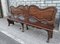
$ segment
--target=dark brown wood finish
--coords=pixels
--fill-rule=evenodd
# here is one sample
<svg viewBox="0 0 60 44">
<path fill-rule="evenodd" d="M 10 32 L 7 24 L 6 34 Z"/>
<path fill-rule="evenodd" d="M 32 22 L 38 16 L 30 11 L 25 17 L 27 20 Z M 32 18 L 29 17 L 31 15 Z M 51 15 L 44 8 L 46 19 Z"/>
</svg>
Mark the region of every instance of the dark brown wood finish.
<svg viewBox="0 0 60 44">
<path fill-rule="evenodd" d="M 22 31 L 24 31 L 24 27 L 23 23 L 24 25 L 25 23 L 28 30 L 28 26 L 33 26 L 37 28 L 41 29 L 41 28 L 47 31 L 48 35 L 47 43 L 48 41 L 49 43 L 49 39 L 53 37 L 53 32 L 55 21 L 55 16 L 57 11 L 56 7 L 51 6 L 46 8 L 42 9 L 34 5 L 29 5 L 31 6 L 25 5 L 27 6 L 20 5 L 17 7 L 11 6 L 10 9 L 10 11 L 12 15 L 10 15 L 14 17 L 14 20 L 12 20 L 18 22 L 22 24 L 22 28 L 23 28 Z M 35 20 L 35 22 L 30 20 L 32 19 L 31 18 Z M 22 16 L 22 19 L 18 17 L 21 16 Z M 10 21 L 12 18 L 9 18 Z M 16 15 L 16 19 L 15 17 Z M 9 21 L 8 20 L 8 22 L 9 22 Z"/>
</svg>

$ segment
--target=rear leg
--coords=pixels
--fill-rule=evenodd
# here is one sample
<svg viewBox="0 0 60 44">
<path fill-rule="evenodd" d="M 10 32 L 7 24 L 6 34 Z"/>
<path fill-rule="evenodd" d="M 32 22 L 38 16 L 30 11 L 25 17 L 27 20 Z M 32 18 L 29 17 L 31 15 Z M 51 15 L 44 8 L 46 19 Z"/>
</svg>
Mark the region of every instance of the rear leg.
<svg viewBox="0 0 60 44">
<path fill-rule="evenodd" d="M 28 25 L 26 25 L 27 31 L 28 29 Z"/>
</svg>

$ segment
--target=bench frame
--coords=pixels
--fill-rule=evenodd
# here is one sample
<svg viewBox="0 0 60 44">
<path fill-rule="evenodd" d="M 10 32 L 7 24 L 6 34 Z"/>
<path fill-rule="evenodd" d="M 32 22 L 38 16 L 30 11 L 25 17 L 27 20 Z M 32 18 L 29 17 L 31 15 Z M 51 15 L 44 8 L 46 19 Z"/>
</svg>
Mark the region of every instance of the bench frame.
<svg viewBox="0 0 60 44">
<path fill-rule="evenodd" d="M 47 40 L 48 43 L 50 39 L 53 37 L 53 29 L 54 29 L 54 24 L 55 24 L 55 16 L 57 11 L 56 7 L 53 7 L 53 6 L 48 7 L 44 9 L 42 9 L 34 5 L 30 5 L 30 6 L 26 5 L 27 6 L 19 5 L 18 7 L 14 7 L 14 6 L 12 6 L 10 7 L 10 11 L 9 11 L 12 14 L 12 16 L 20 16 L 20 15 L 23 15 L 25 17 L 25 20 L 23 21 L 17 18 L 15 20 L 12 20 L 11 16 L 8 16 L 7 21 L 8 21 L 8 26 L 10 26 L 10 24 L 13 24 L 14 25 L 14 22 L 18 22 L 21 23 L 22 26 L 22 32 L 24 32 L 24 24 L 26 24 L 26 27 L 28 31 L 28 26 L 32 26 L 41 29 L 41 28 L 47 31 L 48 34 L 48 39 Z M 48 26 L 46 26 L 46 28 L 43 26 L 41 27 L 41 26 L 37 26 L 39 24 L 40 20 L 44 19 L 44 17 L 42 16 L 42 19 L 40 19 L 40 15 L 37 14 L 43 14 L 39 12 L 42 11 L 46 10 L 49 11 L 49 10 L 52 11 L 53 9 L 52 16 L 54 16 L 52 17 L 52 20 L 49 21 L 49 19 L 46 19 L 48 21 Z M 38 23 L 33 24 L 28 21 L 29 18 L 29 16 L 32 16 L 39 21 Z M 47 14 L 46 11 L 44 15 Z M 35 24 L 37 24 L 36 26 Z M 19 14 L 21 14 L 19 15 Z M 36 17 L 35 16 L 36 16 Z M 50 27 L 49 27 L 50 26 Z M 49 27 L 49 28 L 48 28 Z"/>
</svg>

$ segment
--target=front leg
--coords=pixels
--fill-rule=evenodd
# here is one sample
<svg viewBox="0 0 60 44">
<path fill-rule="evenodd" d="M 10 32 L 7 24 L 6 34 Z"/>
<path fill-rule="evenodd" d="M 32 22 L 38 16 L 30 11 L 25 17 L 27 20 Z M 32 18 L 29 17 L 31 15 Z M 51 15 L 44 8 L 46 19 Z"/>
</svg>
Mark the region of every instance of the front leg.
<svg viewBox="0 0 60 44">
<path fill-rule="evenodd" d="M 12 24 L 14 25 L 14 21 L 13 21 L 9 19 L 7 19 L 8 23 L 8 25 L 9 27 L 11 23 Z"/>
<path fill-rule="evenodd" d="M 47 31 L 48 33 L 48 37 L 47 41 L 49 44 L 49 40 L 53 37 L 53 31 Z"/>
<path fill-rule="evenodd" d="M 28 25 L 26 25 L 27 31 L 28 29 Z"/>
<path fill-rule="evenodd" d="M 22 32 L 24 32 L 24 23 L 21 23 L 22 27 Z"/>
<path fill-rule="evenodd" d="M 8 22 L 8 26 L 10 26 L 10 22 L 8 18 L 7 20 Z"/>
</svg>

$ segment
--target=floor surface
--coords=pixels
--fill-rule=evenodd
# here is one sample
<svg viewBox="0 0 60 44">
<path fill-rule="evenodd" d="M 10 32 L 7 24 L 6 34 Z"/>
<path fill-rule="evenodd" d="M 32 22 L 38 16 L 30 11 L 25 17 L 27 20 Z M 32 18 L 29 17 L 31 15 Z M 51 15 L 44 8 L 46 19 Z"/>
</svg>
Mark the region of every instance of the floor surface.
<svg viewBox="0 0 60 44">
<path fill-rule="evenodd" d="M 0 33 L 0 44 L 21 44 L 10 37 L 1 32 Z"/>
<path fill-rule="evenodd" d="M 41 29 L 42 30 L 35 28 L 34 28 L 30 26 L 29 25 L 29 30 L 26 30 L 26 28 L 25 28 L 25 32 L 21 32 L 20 28 L 21 26 L 21 24 L 19 23 L 15 23 L 15 25 L 12 25 L 8 26 L 7 20 L 3 18 L 4 19 L 0 19 L 0 28 L 3 28 L 1 29 L 0 30 L 0 31 L 8 33 L 6 34 L 9 35 L 9 34 L 13 36 L 10 36 L 19 42 L 21 42 L 23 44 L 60 44 L 60 32 L 55 32 L 53 33 L 53 37 L 54 38 L 50 39 L 50 43 L 48 43 L 46 42 L 47 38 L 47 32 L 45 30 Z"/>
</svg>

